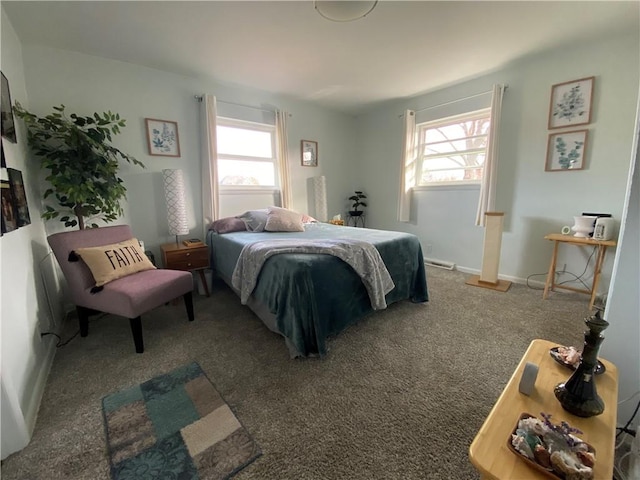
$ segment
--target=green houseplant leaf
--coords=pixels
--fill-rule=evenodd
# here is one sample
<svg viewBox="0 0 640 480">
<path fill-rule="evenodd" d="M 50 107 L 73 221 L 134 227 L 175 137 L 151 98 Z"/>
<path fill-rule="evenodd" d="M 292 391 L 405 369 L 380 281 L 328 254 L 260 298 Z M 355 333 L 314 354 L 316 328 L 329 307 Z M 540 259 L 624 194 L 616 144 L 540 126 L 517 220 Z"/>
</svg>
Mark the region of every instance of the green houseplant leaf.
<svg viewBox="0 0 640 480">
<path fill-rule="evenodd" d="M 52 107 L 55 112 L 44 117 L 39 117 L 29 112 L 16 101 L 14 109 L 15 114 L 24 121 L 28 131 L 28 142 L 33 151 L 41 160 L 41 166 L 49 171 L 46 181 L 50 184 L 43 195 L 43 199 L 49 199 L 53 195 L 57 203 L 55 207 L 47 203 L 42 217 L 48 220 L 58 218 L 68 228 L 78 225 L 79 229 L 84 229 L 86 224 L 85 220 L 96 218 L 108 223 L 117 219 L 123 212 L 120 201 L 126 197 L 126 189 L 118 176 L 119 162 L 123 160 L 144 168 L 141 162 L 110 144 L 113 135 L 120 133 L 120 128 L 125 126 L 125 120 L 110 112 L 83 117 L 73 113 L 67 117 L 64 105 Z"/>
</svg>

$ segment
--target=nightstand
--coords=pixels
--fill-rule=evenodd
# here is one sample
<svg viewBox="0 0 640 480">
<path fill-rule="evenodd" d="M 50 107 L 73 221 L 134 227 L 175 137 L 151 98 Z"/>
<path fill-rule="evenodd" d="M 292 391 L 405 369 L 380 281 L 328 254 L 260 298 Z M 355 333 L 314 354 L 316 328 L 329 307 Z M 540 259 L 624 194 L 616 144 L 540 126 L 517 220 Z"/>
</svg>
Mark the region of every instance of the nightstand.
<svg viewBox="0 0 640 480">
<path fill-rule="evenodd" d="M 205 269 L 209 268 L 209 252 L 207 244 L 193 247 L 188 247 L 182 244 L 169 243 L 161 246 L 164 268 L 169 269 L 191 271 L 198 270 L 207 297 L 210 295 L 204 272 Z"/>
</svg>

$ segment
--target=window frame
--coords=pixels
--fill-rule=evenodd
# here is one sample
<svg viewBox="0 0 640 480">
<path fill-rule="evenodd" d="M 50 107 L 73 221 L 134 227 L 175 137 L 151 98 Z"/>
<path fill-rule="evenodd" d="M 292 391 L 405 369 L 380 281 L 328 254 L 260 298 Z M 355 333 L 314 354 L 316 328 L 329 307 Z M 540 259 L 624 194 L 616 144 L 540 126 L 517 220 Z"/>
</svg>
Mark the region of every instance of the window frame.
<svg viewBox="0 0 640 480">
<path fill-rule="evenodd" d="M 276 140 L 276 126 L 269 124 L 256 122 L 221 116 L 217 116 L 216 123 L 216 127 L 222 126 L 247 130 L 251 130 L 270 133 L 271 137 L 271 147 L 272 157 L 255 157 L 242 155 L 228 154 L 221 154 L 218 150 L 216 163 L 222 160 L 229 161 L 245 161 L 269 163 L 273 165 L 274 173 L 274 185 L 225 185 L 221 184 L 222 178 L 218 178 L 218 188 L 221 193 L 230 194 L 244 194 L 277 192 L 280 190 L 279 179 L 279 161 Z"/>
<path fill-rule="evenodd" d="M 483 179 L 458 180 L 430 182 L 421 182 L 424 159 L 429 156 L 421 154 L 424 150 L 426 145 L 441 143 L 445 143 L 447 141 L 426 143 L 421 143 L 424 130 L 436 128 L 434 127 L 449 125 L 466 121 L 488 118 L 491 123 L 491 107 L 486 107 L 459 114 L 453 115 L 423 122 L 416 124 L 416 184 L 413 188 L 416 190 L 424 190 L 435 187 L 440 189 L 448 187 L 479 187 Z M 484 149 L 486 159 L 488 143 L 489 129 L 486 135 L 481 135 L 487 137 L 487 144 Z M 463 137 L 452 141 L 466 140 L 473 137 Z M 482 174 L 484 177 L 484 163 L 482 166 Z"/>
</svg>

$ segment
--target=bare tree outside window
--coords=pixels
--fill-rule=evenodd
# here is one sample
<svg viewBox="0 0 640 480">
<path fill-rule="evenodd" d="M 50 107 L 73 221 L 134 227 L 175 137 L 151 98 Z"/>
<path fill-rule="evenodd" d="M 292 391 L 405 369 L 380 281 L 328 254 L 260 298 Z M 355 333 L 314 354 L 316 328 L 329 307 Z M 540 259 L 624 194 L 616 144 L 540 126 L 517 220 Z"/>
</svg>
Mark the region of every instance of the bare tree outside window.
<svg viewBox="0 0 640 480">
<path fill-rule="evenodd" d="M 419 185 L 450 183 L 479 183 L 482 178 L 490 124 L 490 114 L 488 110 L 481 110 L 464 115 L 439 120 L 418 125 L 419 139 L 419 152 L 418 156 L 419 176 Z"/>
</svg>

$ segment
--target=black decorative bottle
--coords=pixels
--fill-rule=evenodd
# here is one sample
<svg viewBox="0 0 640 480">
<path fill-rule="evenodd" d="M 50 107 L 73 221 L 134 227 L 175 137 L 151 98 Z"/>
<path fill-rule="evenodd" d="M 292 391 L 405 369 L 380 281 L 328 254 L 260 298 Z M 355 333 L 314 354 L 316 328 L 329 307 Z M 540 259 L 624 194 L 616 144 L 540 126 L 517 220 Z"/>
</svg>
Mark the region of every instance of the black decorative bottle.
<svg viewBox="0 0 640 480">
<path fill-rule="evenodd" d="M 586 318 L 585 322 L 589 329 L 584 335 L 584 345 L 579 366 L 566 382 L 558 384 L 554 389 L 555 395 L 564 409 L 573 414 L 582 417 L 589 417 L 601 414 L 604 410 L 605 406 L 603 401 L 597 393 L 595 382 L 594 371 L 597 364 L 597 359 L 599 348 L 604 338 L 600 333 L 608 327 L 609 323 L 601 317 L 599 309 L 594 315 Z"/>
</svg>

